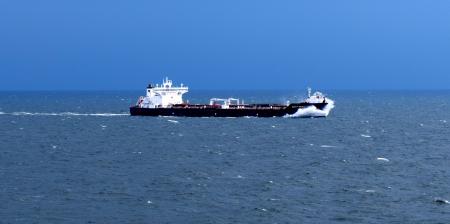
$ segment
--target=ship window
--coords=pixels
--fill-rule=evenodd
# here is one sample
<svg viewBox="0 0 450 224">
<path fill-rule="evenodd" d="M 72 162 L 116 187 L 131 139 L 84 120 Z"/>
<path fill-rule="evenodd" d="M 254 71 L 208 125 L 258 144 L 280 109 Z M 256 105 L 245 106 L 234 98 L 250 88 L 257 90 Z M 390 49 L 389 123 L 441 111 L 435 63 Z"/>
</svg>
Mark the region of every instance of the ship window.
<svg viewBox="0 0 450 224">
<path fill-rule="evenodd" d="M 150 93 L 150 90 L 147 91 Z"/>
<path fill-rule="evenodd" d="M 181 95 L 181 92 L 178 92 L 178 95 Z"/>
</svg>

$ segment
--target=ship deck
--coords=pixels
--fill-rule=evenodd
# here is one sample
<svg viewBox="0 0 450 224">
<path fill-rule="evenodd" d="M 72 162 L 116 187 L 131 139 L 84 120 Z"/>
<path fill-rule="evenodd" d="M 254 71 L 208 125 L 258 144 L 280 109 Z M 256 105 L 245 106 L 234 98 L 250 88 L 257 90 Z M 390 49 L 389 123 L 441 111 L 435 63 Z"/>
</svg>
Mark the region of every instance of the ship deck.
<svg viewBox="0 0 450 224">
<path fill-rule="evenodd" d="M 289 106 L 278 104 L 243 104 L 239 105 L 229 105 L 227 109 L 262 109 L 281 110 L 285 109 Z M 182 108 L 187 109 L 226 109 L 219 105 L 199 104 L 177 104 L 172 106 L 169 108 L 180 109 Z"/>
<path fill-rule="evenodd" d="M 227 108 L 224 108 L 220 105 L 192 104 L 177 104 L 170 107 L 144 108 L 134 106 L 130 108 L 130 115 L 153 116 L 176 116 L 199 117 L 242 117 L 246 116 L 265 117 L 279 117 L 292 114 L 298 111 L 298 109 L 304 108 L 310 106 L 314 106 L 318 109 L 321 109 L 326 106 L 326 103 L 308 104 L 310 103 L 299 103 L 295 104 L 290 104 L 289 106 L 278 104 L 257 104 L 235 105 L 231 105 Z"/>
</svg>

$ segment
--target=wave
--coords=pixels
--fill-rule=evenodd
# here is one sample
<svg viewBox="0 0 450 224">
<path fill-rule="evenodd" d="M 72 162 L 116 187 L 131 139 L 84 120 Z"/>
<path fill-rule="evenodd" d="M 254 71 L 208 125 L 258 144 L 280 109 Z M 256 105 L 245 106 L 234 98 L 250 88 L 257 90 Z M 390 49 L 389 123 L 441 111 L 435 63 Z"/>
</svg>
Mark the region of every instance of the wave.
<svg viewBox="0 0 450 224">
<path fill-rule="evenodd" d="M 450 202 L 448 200 L 441 198 L 438 197 L 434 199 L 434 203 L 435 202 L 439 204 L 450 204 Z"/>
<path fill-rule="evenodd" d="M 326 148 L 334 148 L 337 146 L 327 145 L 322 145 L 319 147 Z"/>
<path fill-rule="evenodd" d="M 284 117 L 295 118 L 301 118 L 320 117 L 327 117 L 331 111 L 335 106 L 334 101 L 330 99 L 327 99 L 328 103 L 324 108 L 325 109 L 321 110 L 317 109 L 315 106 L 311 106 L 304 108 L 300 109 L 299 108 L 297 112 L 291 115 L 287 115 Z"/>
<path fill-rule="evenodd" d="M 378 161 L 389 162 L 390 160 L 386 158 L 382 157 L 378 157 L 377 159 Z"/>
<path fill-rule="evenodd" d="M 104 117 L 123 116 L 128 116 L 131 114 L 125 113 L 86 113 L 66 112 L 57 113 L 51 112 L 12 112 L 10 113 L 0 112 L 0 115 L 4 115 L 21 116 L 95 116 Z"/>
</svg>

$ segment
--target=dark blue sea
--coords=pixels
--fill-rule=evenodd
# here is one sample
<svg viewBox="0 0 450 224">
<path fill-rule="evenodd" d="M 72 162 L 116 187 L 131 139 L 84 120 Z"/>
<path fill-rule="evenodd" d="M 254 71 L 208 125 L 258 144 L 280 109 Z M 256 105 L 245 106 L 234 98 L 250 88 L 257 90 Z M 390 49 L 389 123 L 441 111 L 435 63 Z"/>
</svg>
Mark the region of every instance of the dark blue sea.
<svg viewBox="0 0 450 224">
<path fill-rule="evenodd" d="M 127 108 L 136 101 L 141 92 L 124 91 L 110 92 L 0 92 L 0 223 L 264 223 L 450 223 L 450 183 L 450 91 L 325 91 L 337 104 L 327 118 L 192 118 L 170 117 L 129 117 Z M 185 96 L 192 102 L 207 102 L 210 97 L 242 97 L 246 102 L 293 102 L 305 95 L 300 91 L 198 91 Z"/>
</svg>

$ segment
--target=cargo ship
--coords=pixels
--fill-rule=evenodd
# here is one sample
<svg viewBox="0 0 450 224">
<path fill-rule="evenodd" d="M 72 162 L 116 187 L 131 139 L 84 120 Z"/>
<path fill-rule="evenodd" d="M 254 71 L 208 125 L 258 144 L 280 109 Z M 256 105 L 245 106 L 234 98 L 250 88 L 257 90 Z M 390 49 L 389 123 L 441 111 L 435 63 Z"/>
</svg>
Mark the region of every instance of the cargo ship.
<svg viewBox="0 0 450 224">
<path fill-rule="evenodd" d="M 191 104 L 183 101 L 183 94 L 187 93 L 189 88 L 182 84 L 179 86 L 174 86 L 171 80 L 166 77 L 161 84 L 153 85 L 149 84 L 146 90 L 146 96 L 140 96 L 136 104 L 130 107 L 130 114 L 133 116 L 173 116 L 196 117 L 326 117 L 334 106 L 334 102 L 323 94 L 319 92 L 311 93 L 311 89 L 308 87 L 308 96 L 304 101 L 295 103 L 275 104 L 266 103 L 256 104 L 255 103 L 247 104 L 239 99 L 233 98 L 211 98 L 209 104 Z"/>
</svg>

